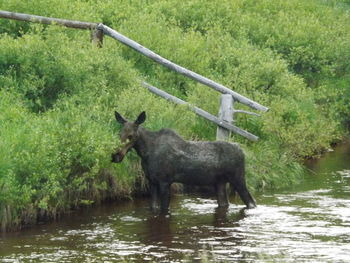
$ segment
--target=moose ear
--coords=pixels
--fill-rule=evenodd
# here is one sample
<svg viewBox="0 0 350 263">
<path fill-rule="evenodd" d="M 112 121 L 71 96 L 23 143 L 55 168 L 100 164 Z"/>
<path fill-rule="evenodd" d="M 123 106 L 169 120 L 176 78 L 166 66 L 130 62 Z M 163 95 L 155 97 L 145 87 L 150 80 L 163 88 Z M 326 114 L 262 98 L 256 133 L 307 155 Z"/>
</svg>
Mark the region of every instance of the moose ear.
<svg viewBox="0 0 350 263">
<path fill-rule="evenodd" d="M 138 117 L 136 121 L 135 120 L 135 124 L 138 124 L 139 125 L 143 123 L 146 119 L 146 114 L 144 110 Z"/>
<path fill-rule="evenodd" d="M 127 122 L 119 113 L 115 111 L 115 117 L 118 123 L 119 122 L 121 124 L 125 124 Z"/>
</svg>

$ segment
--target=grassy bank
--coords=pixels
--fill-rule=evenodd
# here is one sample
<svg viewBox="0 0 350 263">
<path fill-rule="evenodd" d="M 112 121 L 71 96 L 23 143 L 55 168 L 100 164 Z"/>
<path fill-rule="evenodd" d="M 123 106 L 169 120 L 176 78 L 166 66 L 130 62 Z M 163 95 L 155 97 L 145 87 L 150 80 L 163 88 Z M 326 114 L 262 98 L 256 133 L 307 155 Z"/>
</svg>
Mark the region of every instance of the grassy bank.
<svg viewBox="0 0 350 263">
<path fill-rule="evenodd" d="M 143 184 L 138 158 L 133 152 L 119 165 L 110 164 L 110 154 L 118 145 L 118 128 L 112 115 L 115 109 L 134 119 L 143 109 L 148 113 L 147 128 L 154 130 L 164 127 L 171 127 L 187 139 L 214 140 L 216 127 L 182 107 L 176 106 L 152 95 L 139 85 L 140 80 L 145 80 L 216 115 L 219 105 L 218 93 L 157 65 L 141 55 L 109 38 L 105 38 L 104 47 L 100 50 L 89 43 L 89 32 L 0 19 L 0 221 L 2 230 L 36 222 L 41 217 L 50 218 L 70 209 L 107 199 L 131 197 Z M 259 136 L 261 141 L 253 143 L 237 136 L 231 139 L 242 144 L 247 156 L 247 178 L 250 189 L 278 188 L 286 186 L 301 179 L 303 171 L 299 161 L 304 158 L 317 155 L 344 135 L 350 122 L 350 32 L 349 11 L 341 7 L 346 1 L 279 0 L 191 1 L 168 0 L 164 1 L 104 1 L 40 0 L 29 4 L 15 0 L 0 0 L 0 9 L 38 15 L 105 23 L 174 62 L 215 80 L 270 108 L 262 117 L 237 116 L 237 125 Z"/>
</svg>

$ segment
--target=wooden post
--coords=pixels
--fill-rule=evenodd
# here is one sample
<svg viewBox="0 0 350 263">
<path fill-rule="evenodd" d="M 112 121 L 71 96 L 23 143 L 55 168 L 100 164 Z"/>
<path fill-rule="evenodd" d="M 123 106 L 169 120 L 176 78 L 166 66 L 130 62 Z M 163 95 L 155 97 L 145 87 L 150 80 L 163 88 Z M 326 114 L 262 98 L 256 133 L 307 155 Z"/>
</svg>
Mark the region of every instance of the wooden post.
<svg viewBox="0 0 350 263">
<path fill-rule="evenodd" d="M 102 48 L 103 44 L 103 38 L 104 34 L 102 30 L 98 29 L 96 29 L 92 31 L 91 36 L 92 41 L 97 47 Z"/>
<path fill-rule="evenodd" d="M 232 124 L 233 120 L 233 111 L 234 113 L 233 107 L 234 101 L 232 95 L 228 94 L 222 94 L 220 99 L 220 103 L 219 116 L 220 121 L 226 122 L 230 124 Z M 230 132 L 231 131 L 227 129 L 220 126 L 218 126 L 217 129 L 217 140 L 222 140 L 227 141 L 229 138 Z"/>
</svg>

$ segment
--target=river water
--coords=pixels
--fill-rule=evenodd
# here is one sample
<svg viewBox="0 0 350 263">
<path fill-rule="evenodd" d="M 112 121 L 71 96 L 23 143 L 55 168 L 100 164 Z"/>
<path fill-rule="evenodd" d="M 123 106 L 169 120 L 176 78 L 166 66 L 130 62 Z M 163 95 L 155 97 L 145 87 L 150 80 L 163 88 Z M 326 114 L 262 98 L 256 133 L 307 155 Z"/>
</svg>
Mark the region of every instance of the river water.
<svg viewBox="0 0 350 263">
<path fill-rule="evenodd" d="M 256 195 L 258 208 L 250 210 L 244 210 L 242 205 L 236 202 L 226 210 L 216 208 L 216 201 L 209 196 L 192 194 L 172 196 L 170 216 L 155 216 L 148 210 L 148 200 L 138 200 L 109 204 L 72 213 L 58 222 L 40 225 L 18 232 L 0 236 L 0 262 L 350 262 L 350 143 L 337 146 L 336 151 L 328 153 L 321 159 L 307 163 L 311 171 L 305 178 L 301 184 L 288 189 Z"/>
</svg>

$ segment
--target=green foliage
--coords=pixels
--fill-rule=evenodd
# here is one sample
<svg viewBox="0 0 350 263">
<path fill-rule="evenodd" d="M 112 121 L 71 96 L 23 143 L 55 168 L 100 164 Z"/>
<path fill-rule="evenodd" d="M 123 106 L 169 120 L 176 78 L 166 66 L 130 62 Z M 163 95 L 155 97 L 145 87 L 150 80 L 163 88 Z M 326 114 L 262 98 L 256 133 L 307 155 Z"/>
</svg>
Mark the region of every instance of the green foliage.
<svg viewBox="0 0 350 263">
<path fill-rule="evenodd" d="M 101 200 L 107 189 L 112 186 L 107 184 L 112 180 L 118 180 L 118 189 L 125 193 L 130 192 L 130 178 L 123 178 L 123 174 L 113 174 L 114 169 L 110 163 L 110 154 L 117 145 L 114 132 L 110 124 L 104 122 L 97 106 L 89 110 L 76 106 L 72 103 L 64 107 L 59 105 L 56 109 L 39 116 L 19 108 L 18 105 L 13 105 L 13 96 L 1 91 L 1 104 L 3 108 L 1 122 L 5 124 L 1 126 L 1 152 L 2 150 L 0 181 L 1 193 L 0 208 L 11 207 L 13 219 L 17 219 L 25 209 L 26 213 L 22 219 L 26 222 L 35 221 L 37 209 L 47 216 L 54 216 L 61 211 L 77 205 L 83 200 Z M 34 208 L 31 213 L 27 212 L 27 208 Z"/>
<path fill-rule="evenodd" d="M 1 136 L 0 181 L 1 194 L 0 201 L 0 211 L 12 210 L 9 217 L 6 211 L 6 221 L 13 224 L 28 223 L 36 220 L 38 214 L 51 217 L 73 206 L 101 200 L 107 197 L 127 196 L 132 192 L 135 178 L 124 172 L 117 172 L 110 162 L 110 155 L 118 145 L 117 136 L 113 119 L 113 110 L 118 100 L 118 93 L 137 84 L 137 75 L 128 63 L 117 55 L 118 50 L 110 53 L 105 50 L 98 50 L 88 42 L 78 41 L 70 41 L 65 37 L 62 28 L 47 29 L 44 39 L 37 33 L 30 33 L 19 39 L 3 36 L 0 40 L 0 62 L 1 104 L 0 131 Z"/>
<path fill-rule="evenodd" d="M 293 1 L 273 0 L 251 1 L 244 0 L 236 1 L 220 1 L 220 6 L 214 1 L 190 1 L 180 2 L 175 1 L 164 1 L 159 9 L 169 21 L 175 19 L 184 31 L 193 30 L 205 33 L 215 26 L 228 33 L 235 39 L 248 39 L 257 46 L 270 48 L 282 55 L 286 59 L 293 70 L 305 77 L 308 82 L 312 84 L 315 77 L 321 77 L 332 74 L 342 75 L 344 68 L 348 68 L 349 52 L 348 44 L 349 40 L 349 24 L 345 21 L 349 20 L 349 14 L 337 9 L 321 6 L 318 0 L 305 0 Z"/>
<path fill-rule="evenodd" d="M 36 221 L 39 217 L 53 217 L 65 210 L 82 205 L 89 205 L 107 198 L 127 197 L 140 189 L 143 182 L 138 156 L 131 152 L 120 165 L 110 164 L 110 154 L 119 146 L 118 135 L 119 126 L 114 122 L 113 111 L 117 110 L 132 121 L 144 109 L 147 113 L 146 127 L 154 131 L 169 126 L 188 139 L 215 140 L 216 126 L 200 118 L 183 106 L 176 106 L 149 93 L 139 82 L 144 80 L 216 115 L 219 107 L 219 93 L 158 65 L 132 50 L 105 36 L 103 49 L 95 48 L 90 42 L 90 32 L 78 30 L 0 19 L 0 220 L 2 229 Z M 103 22 L 172 61 L 219 82 L 241 94 L 269 107 L 270 111 L 259 117 L 237 114 L 235 124 L 261 137 L 259 143 L 251 143 L 236 135 L 232 139 L 242 145 L 247 155 L 247 175 L 249 187 L 255 189 L 283 187 L 299 180 L 304 172 L 299 162 L 302 158 L 317 155 L 345 133 L 343 127 L 350 124 L 350 80 L 349 76 L 350 32 L 348 1 L 304 0 L 218 1 L 180 0 L 152 1 L 147 0 L 125 1 L 118 0 L 98 1 L 73 0 L 36 1 L 0 0 L 0 9 L 46 16 L 94 22 Z M 251 110 L 236 103 L 235 108 Z"/>
</svg>

